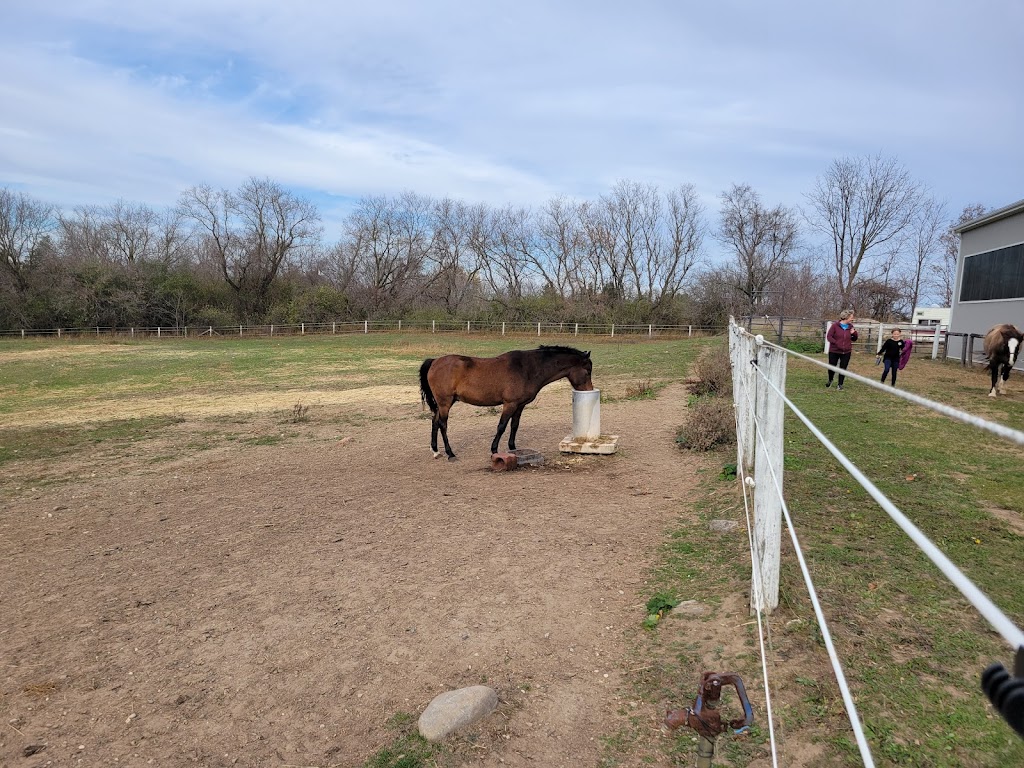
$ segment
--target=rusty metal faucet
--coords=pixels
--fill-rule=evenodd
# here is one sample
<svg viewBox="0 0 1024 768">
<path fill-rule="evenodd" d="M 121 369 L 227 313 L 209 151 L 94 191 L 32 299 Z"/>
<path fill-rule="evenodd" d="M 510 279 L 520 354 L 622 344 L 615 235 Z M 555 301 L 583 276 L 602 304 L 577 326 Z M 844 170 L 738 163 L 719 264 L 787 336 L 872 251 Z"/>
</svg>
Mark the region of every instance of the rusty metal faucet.
<svg viewBox="0 0 1024 768">
<path fill-rule="evenodd" d="M 731 727 L 737 734 L 746 730 L 753 723 L 753 714 L 741 677 L 732 673 L 723 673 L 705 672 L 702 676 L 699 690 L 693 708 L 685 708 L 667 711 L 664 722 L 665 726 L 672 730 L 685 725 L 695 730 L 699 735 L 697 768 L 711 768 L 717 737 Z M 724 684 L 734 686 L 743 709 L 744 716 L 724 724 L 718 709 Z"/>
</svg>

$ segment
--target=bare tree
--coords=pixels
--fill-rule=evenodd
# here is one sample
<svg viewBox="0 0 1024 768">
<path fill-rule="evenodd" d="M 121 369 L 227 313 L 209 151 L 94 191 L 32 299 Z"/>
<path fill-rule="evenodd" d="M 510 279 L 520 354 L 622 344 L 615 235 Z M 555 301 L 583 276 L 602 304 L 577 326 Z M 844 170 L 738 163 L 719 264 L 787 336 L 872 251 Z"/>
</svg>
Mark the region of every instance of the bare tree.
<svg viewBox="0 0 1024 768">
<path fill-rule="evenodd" d="M 106 208 L 107 229 L 112 254 L 122 264 L 128 265 L 150 259 L 156 253 L 161 221 L 157 213 L 144 205 L 132 205 L 120 200 Z"/>
<path fill-rule="evenodd" d="M 765 311 L 769 314 L 784 314 L 788 317 L 818 319 L 826 316 L 826 310 L 837 305 L 834 283 L 815 261 L 809 258 L 799 258 L 786 264 L 778 278 L 778 284 L 784 286 L 785 296 L 778 295 L 778 304 L 770 304 Z"/>
<path fill-rule="evenodd" d="M 183 217 L 192 221 L 208 252 L 217 262 L 224 279 L 235 293 L 237 315 L 244 320 L 259 318 L 267 310 L 271 287 L 284 261 L 315 245 L 321 232 L 319 215 L 313 203 L 294 195 L 268 179 L 251 178 L 235 192 L 224 190 L 216 191 L 205 185 L 194 187 L 183 193 L 179 203 L 179 211 Z"/>
<path fill-rule="evenodd" d="M 480 228 L 475 229 L 475 238 L 471 244 L 481 263 L 483 278 L 491 293 L 490 299 L 507 307 L 523 298 L 530 289 L 530 276 L 531 256 L 534 233 L 531 215 L 527 208 L 507 206 L 500 209 L 485 209 Z"/>
<path fill-rule="evenodd" d="M 651 277 L 651 291 L 658 303 L 669 300 L 678 295 L 691 272 L 701 257 L 707 226 L 704 207 L 700 203 L 694 185 L 686 184 L 668 192 L 666 196 L 667 204 L 667 214 L 665 240 L 660 246 L 650 248 L 654 255 L 649 264 L 649 273 Z"/>
<path fill-rule="evenodd" d="M 100 206 L 79 206 L 66 213 L 58 213 L 60 237 L 60 246 L 63 257 L 71 263 L 93 262 L 107 264 L 113 260 L 110 251 L 110 241 L 105 214 Z"/>
<path fill-rule="evenodd" d="M 418 286 L 417 279 L 421 274 L 430 240 L 430 214 L 432 203 L 431 199 L 406 192 L 396 199 L 384 196 L 363 198 L 346 222 L 346 233 L 357 282 L 366 295 L 365 310 L 371 313 L 399 308 L 412 298 Z"/>
<path fill-rule="evenodd" d="M 55 210 L 53 206 L 21 193 L 15 193 L 5 188 L 0 188 L 0 256 L 4 272 L 10 276 L 17 291 L 24 292 L 29 286 L 29 273 L 33 266 L 33 256 L 53 231 Z"/>
<path fill-rule="evenodd" d="M 932 268 L 930 274 L 930 284 L 938 295 L 943 306 L 948 307 L 952 306 L 954 295 L 960 247 L 960 235 L 953 230 L 959 226 L 982 216 L 989 211 L 983 204 L 975 203 L 966 205 L 957 219 L 948 223 L 945 230 L 940 237 L 940 258 Z"/>
<path fill-rule="evenodd" d="M 780 205 L 770 209 L 761 202 L 759 194 L 748 185 L 734 184 L 731 189 L 721 194 L 720 223 L 717 238 L 734 253 L 735 261 L 734 286 L 745 299 L 749 309 L 764 299 L 766 290 L 777 281 L 797 245 L 798 232 L 797 217 L 795 211 Z"/>
<path fill-rule="evenodd" d="M 854 285 L 862 268 L 869 266 L 872 255 L 878 255 L 907 228 L 915 216 L 921 196 L 921 187 L 896 160 L 878 155 L 867 158 L 846 158 L 834 161 L 824 175 L 817 179 L 814 190 L 806 196 L 811 209 L 807 217 L 808 224 L 831 240 L 834 271 L 844 304 L 848 303 Z"/>
<path fill-rule="evenodd" d="M 439 299 L 448 315 L 455 315 L 465 308 L 469 298 L 478 293 L 479 283 L 478 278 L 483 266 L 479 257 L 472 247 L 472 243 L 480 239 L 479 231 L 484 225 L 486 210 L 483 206 L 470 206 L 461 201 L 446 198 L 434 203 L 432 211 L 432 225 L 433 237 L 427 252 L 427 260 L 432 266 L 426 287 Z"/>
<path fill-rule="evenodd" d="M 945 204 L 930 197 L 923 197 L 918 207 L 918 212 L 908 228 L 908 263 L 910 267 L 907 275 L 905 296 L 908 305 L 905 314 L 911 318 L 921 298 L 924 285 L 936 259 L 941 254 L 941 238 L 946 222 Z"/>
<path fill-rule="evenodd" d="M 628 234 L 619 230 L 629 228 L 628 209 L 623 201 L 617 201 L 613 198 L 603 198 L 596 203 L 584 202 L 578 210 L 584 237 L 584 251 L 581 255 L 583 263 L 590 267 L 589 272 L 595 275 L 598 289 L 604 298 L 614 307 L 626 299 L 626 264 L 622 253 L 627 248 Z M 625 210 L 614 211 L 617 205 L 622 206 Z"/>
<path fill-rule="evenodd" d="M 591 242 L 592 227 L 589 222 L 593 205 L 587 202 L 570 201 L 563 197 L 557 197 L 548 201 L 536 215 L 536 241 L 530 257 L 531 268 L 541 279 L 545 288 L 554 291 L 564 300 L 576 300 L 593 297 L 602 289 L 603 275 L 599 252 Z"/>
</svg>

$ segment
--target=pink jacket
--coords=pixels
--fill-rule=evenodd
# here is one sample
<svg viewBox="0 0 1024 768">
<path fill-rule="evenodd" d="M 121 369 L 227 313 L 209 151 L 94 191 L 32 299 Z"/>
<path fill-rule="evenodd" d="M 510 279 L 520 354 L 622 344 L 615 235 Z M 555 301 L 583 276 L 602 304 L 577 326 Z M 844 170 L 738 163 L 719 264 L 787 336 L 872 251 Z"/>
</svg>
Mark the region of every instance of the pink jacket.
<svg viewBox="0 0 1024 768">
<path fill-rule="evenodd" d="M 909 361 L 913 345 L 913 341 L 909 337 L 905 339 L 904 347 L 898 364 L 898 370 L 903 370 Z"/>
</svg>

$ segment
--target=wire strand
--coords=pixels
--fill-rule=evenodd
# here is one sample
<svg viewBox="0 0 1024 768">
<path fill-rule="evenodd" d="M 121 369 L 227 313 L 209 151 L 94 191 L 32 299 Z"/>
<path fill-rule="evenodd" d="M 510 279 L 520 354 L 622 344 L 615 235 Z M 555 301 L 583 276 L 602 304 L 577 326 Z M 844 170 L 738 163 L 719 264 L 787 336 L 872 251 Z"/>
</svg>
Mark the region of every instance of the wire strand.
<svg viewBox="0 0 1024 768">
<path fill-rule="evenodd" d="M 850 460 L 778 388 L 756 365 L 758 373 L 767 384 L 825 447 L 883 509 L 898 526 L 906 533 L 978 611 L 1015 650 L 1024 646 L 1024 633 L 940 550 L 870 481 L 854 463 Z"/>
<path fill-rule="evenodd" d="M 778 496 L 801 572 L 808 590 L 809 596 L 846 709 L 864 765 L 868 768 L 874 768 L 873 758 L 854 701 L 839 660 L 823 610 L 817 597 L 817 593 L 803 554 L 789 510 L 782 493 L 781 483 L 774 469 L 769 461 L 767 466 Z M 760 438 L 763 451 L 767 456 L 768 448 L 764 441 L 761 429 L 755 429 L 755 437 Z M 764 379 L 768 381 L 764 373 L 757 369 Z M 758 423 L 755 412 L 754 421 L 756 427 Z"/>
<path fill-rule="evenodd" d="M 762 338 L 758 343 L 781 351 L 790 356 L 803 360 L 861 382 L 929 409 L 934 410 L 962 422 L 997 435 L 1024 447 L 1024 432 L 982 418 L 909 392 L 885 385 L 873 379 L 821 361 L 786 348 Z"/>
<path fill-rule="evenodd" d="M 767 666 L 767 653 L 765 647 L 765 630 L 762 620 L 764 597 L 761 576 L 760 556 L 757 554 L 753 539 L 753 529 L 748 502 L 747 481 L 748 477 L 743 469 L 742 445 L 739 450 L 740 458 L 738 469 L 738 473 L 743 491 L 744 508 L 747 524 L 748 540 L 751 552 L 754 587 L 755 611 L 757 620 L 761 657 L 762 671 L 765 687 L 766 716 L 768 724 L 772 758 L 772 766 L 778 768 L 778 759 L 777 748 Z"/>
</svg>

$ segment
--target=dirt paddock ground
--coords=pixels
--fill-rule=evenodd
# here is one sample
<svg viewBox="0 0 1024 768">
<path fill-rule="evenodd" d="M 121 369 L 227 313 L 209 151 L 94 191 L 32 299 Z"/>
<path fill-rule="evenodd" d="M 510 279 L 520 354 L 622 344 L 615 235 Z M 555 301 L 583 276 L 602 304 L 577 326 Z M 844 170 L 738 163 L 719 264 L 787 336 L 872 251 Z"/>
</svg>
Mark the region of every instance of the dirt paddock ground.
<svg viewBox="0 0 1024 768">
<path fill-rule="evenodd" d="M 90 454 L 58 468 L 59 481 L 33 487 L 18 479 L 42 472 L 27 462 L 10 464 L 0 519 L 1 766 L 359 766 L 394 736 L 388 724 L 399 712 L 417 717 L 434 695 L 481 682 L 499 691 L 498 711 L 449 741 L 455 764 L 526 766 L 598 766 L 604 742 L 630 716 L 649 717 L 653 739 L 663 710 L 632 700 L 624 681 L 629 639 L 643 618 L 646 579 L 668 525 L 688 512 L 696 477 L 694 460 L 673 446 L 674 429 L 684 420 L 686 393 L 681 384 L 666 388 L 656 400 L 608 402 L 601 407 L 604 432 L 621 434 L 620 452 L 610 457 L 559 456 L 557 442 L 571 431 L 570 395 L 565 382 L 547 388 L 523 416 L 519 444 L 546 453 L 546 467 L 491 473 L 487 448 L 498 418 L 487 410 L 456 405 L 449 426 L 457 463 L 432 459 L 417 391 L 410 388 L 398 402 L 358 401 L 314 406 L 307 424 L 276 428 L 296 433 L 274 446 L 222 441 L 206 450 L 180 450 L 219 426 L 187 421 L 177 425 L 176 447 L 142 442 L 127 455 Z M 251 421 L 239 429 L 267 428 Z"/>
</svg>

